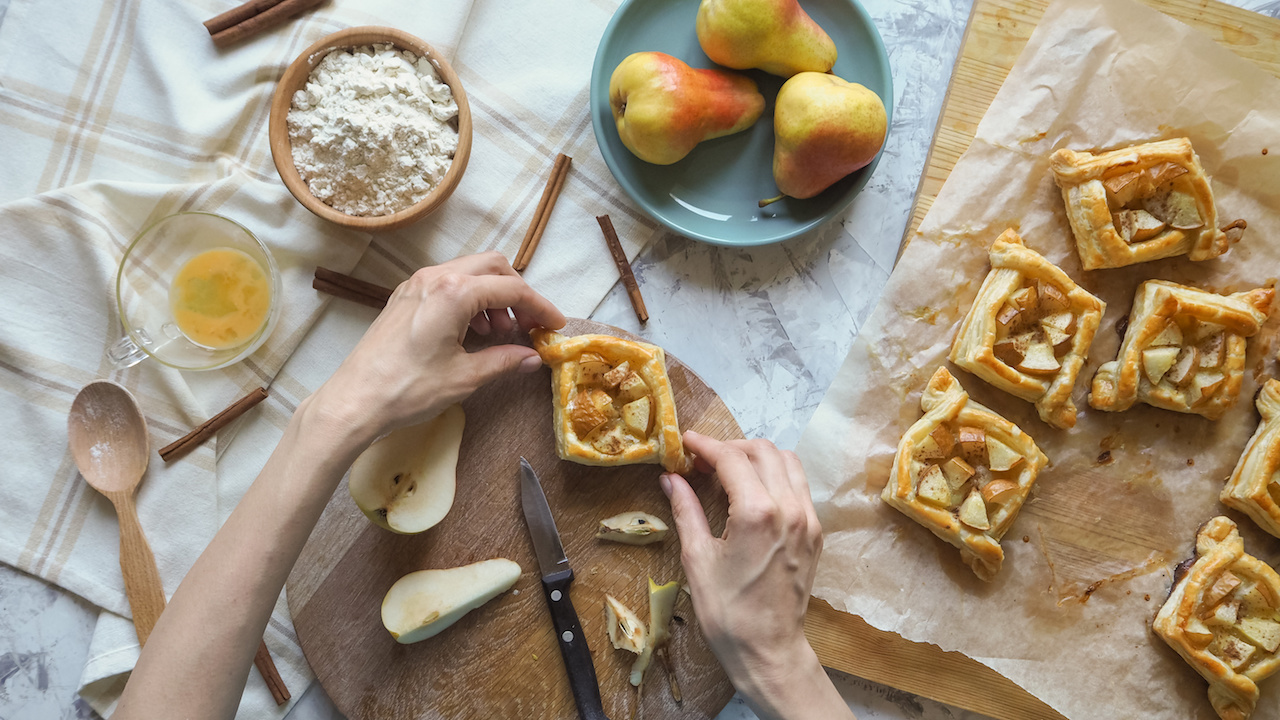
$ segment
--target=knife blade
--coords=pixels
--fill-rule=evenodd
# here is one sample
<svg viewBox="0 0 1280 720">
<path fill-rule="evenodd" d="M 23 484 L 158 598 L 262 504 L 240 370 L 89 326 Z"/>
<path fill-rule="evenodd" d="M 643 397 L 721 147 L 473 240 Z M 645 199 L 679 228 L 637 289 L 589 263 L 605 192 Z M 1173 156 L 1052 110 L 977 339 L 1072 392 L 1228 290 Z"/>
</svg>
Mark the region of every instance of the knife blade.
<svg viewBox="0 0 1280 720">
<path fill-rule="evenodd" d="M 558 643 L 568 674 L 571 688 L 580 717 L 584 720 L 609 720 L 604 712 L 597 679 L 589 648 L 577 615 L 569 596 L 569 587 L 574 577 L 538 477 L 526 459 L 521 456 L 521 503 L 541 572 L 542 584 L 555 629 Z"/>
</svg>

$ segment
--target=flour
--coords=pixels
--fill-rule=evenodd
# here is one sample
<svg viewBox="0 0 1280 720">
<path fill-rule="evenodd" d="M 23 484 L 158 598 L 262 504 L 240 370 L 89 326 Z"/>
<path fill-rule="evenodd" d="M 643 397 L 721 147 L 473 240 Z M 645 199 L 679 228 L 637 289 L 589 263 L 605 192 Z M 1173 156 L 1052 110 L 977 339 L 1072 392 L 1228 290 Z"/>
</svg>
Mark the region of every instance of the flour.
<svg viewBox="0 0 1280 720">
<path fill-rule="evenodd" d="M 428 60 L 386 44 L 331 51 L 313 70 L 304 89 L 295 92 L 287 119 L 295 167 L 316 197 L 340 211 L 355 216 L 379 216 L 401 211 L 422 199 L 443 180 L 458 146 L 458 131 L 447 123 L 459 113 L 449 86 L 441 81 Z"/>
</svg>

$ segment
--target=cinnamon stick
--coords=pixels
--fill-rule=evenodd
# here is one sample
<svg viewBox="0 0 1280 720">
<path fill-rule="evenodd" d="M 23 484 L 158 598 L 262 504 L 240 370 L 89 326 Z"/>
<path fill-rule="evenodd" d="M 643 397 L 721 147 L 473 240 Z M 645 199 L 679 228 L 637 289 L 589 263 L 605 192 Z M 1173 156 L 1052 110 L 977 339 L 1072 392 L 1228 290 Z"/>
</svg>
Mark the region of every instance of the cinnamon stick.
<svg viewBox="0 0 1280 720">
<path fill-rule="evenodd" d="M 267 388 L 262 387 L 253 391 L 193 430 L 183 437 L 159 450 L 159 455 L 164 462 L 170 462 L 182 456 L 215 435 L 219 430 L 268 397 Z"/>
<path fill-rule="evenodd" d="M 222 48 L 250 38 L 278 26 L 292 17 L 321 4 L 324 0 L 252 0 L 204 23 L 216 47 Z"/>
<path fill-rule="evenodd" d="M 646 307 L 630 264 L 626 257 L 624 250 L 608 215 L 603 215 L 596 218 L 600 226 L 630 299 L 631 303 L 640 322 L 645 324 L 649 317 Z"/>
<path fill-rule="evenodd" d="M 512 265 L 515 270 L 520 271 L 526 269 L 547 225 L 549 218 L 563 186 L 573 158 L 560 152 L 556 159 L 542 196 L 536 209 L 520 248 Z"/>
<path fill-rule="evenodd" d="M 313 281 L 313 289 L 337 297 L 378 309 L 384 308 L 392 293 L 391 289 L 321 267 L 317 267 Z"/>
<path fill-rule="evenodd" d="M 253 17 L 279 4 L 283 0 L 250 0 L 203 23 L 211 36 Z"/>
<path fill-rule="evenodd" d="M 292 697 L 276 667 L 264 639 L 255 654 L 254 662 L 278 706 L 283 705 Z"/>
</svg>

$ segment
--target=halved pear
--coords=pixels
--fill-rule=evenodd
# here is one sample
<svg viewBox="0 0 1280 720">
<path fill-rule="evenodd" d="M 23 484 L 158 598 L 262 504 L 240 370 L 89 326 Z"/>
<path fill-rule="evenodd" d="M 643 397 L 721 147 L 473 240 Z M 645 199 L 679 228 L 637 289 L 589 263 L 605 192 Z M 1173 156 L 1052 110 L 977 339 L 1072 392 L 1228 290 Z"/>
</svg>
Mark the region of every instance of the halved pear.
<svg viewBox="0 0 1280 720">
<path fill-rule="evenodd" d="M 417 642 L 437 635 L 469 612 L 508 590 L 520 578 L 521 568 L 516 562 L 502 558 L 495 558 L 460 567 L 417 571 L 406 575 L 393 584 L 382 601 L 381 614 L 383 625 L 400 644 Z"/>
<path fill-rule="evenodd" d="M 373 444 L 358 457 L 351 467 L 348 488 L 355 503 L 370 520 L 381 527 L 402 534 L 419 533 L 432 527 L 443 519 L 453 504 L 456 487 L 456 470 L 465 422 L 465 415 L 460 405 L 452 405 L 430 422 L 396 430 Z"/>
</svg>

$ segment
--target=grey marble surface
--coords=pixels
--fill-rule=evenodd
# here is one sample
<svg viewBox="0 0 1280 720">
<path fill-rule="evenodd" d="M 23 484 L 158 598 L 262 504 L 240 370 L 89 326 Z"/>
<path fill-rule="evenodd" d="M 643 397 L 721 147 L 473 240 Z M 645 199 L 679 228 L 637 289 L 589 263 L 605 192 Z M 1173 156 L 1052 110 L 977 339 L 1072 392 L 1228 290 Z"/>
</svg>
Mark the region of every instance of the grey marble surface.
<svg viewBox="0 0 1280 720">
<path fill-rule="evenodd" d="M 870 183 L 843 218 L 808 236 L 777 245 L 750 249 L 721 249 L 668 234 L 660 237 L 634 263 L 652 318 L 643 329 L 638 325 L 620 285 L 606 297 L 591 317 L 643 334 L 689 364 L 723 397 L 748 436 L 768 437 L 784 447 L 793 447 L 886 282 L 907 220 L 972 0 L 862 0 L 884 37 L 894 74 L 895 112 L 885 155 Z M 13 720 L 97 717 L 77 696 L 79 680 L 98 610 L 80 599 L 6 566 L 0 566 L 0 719 Z M 975 715 L 833 671 L 832 677 L 858 718 L 894 720 L 981 719 Z M 293 691 L 303 696 L 289 716 L 294 720 L 335 720 L 341 717 L 317 683 Z M 1233 4 L 1280 17 L 1280 1 L 1236 0 Z M 754 717 L 738 697 L 720 714 L 720 720 L 745 720 Z M 1 23 L 9 0 L 0 0 Z"/>
</svg>

